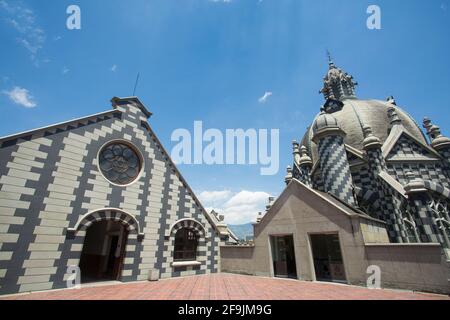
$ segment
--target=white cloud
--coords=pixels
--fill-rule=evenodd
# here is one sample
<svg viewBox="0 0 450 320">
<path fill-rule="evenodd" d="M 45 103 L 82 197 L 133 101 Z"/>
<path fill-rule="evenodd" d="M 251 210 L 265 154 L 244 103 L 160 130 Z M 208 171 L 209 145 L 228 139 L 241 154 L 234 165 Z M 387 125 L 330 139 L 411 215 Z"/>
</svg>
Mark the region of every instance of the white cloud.
<svg viewBox="0 0 450 320">
<path fill-rule="evenodd" d="M 5 0 L 0 0 L 0 10 L 6 11 L 6 16 L 3 20 L 17 31 L 19 35 L 17 38 L 17 42 L 27 50 L 28 50 L 34 65 L 39 67 L 40 61 L 37 56 L 39 51 L 42 49 L 46 40 L 46 35 L 43 29 L 36 24 L 36 17 L 33 11 L 27 8 L 19 1 L 12 4 Z"/>
<path fill-rule="evenodd" d="M 24 88 L 16 87 L 15 87 L 10 91 L 3 91 L 3 93 L 7 95 L 13 102 L 24 107 L 28 108 L 32 108 L 37 106 L 37 104 L 34 100 L 33 96 L 31 96 L 28 90 Z"/>
<path fill-rule="evenodd" d="M 66 67 L 63 67 L 62 71 L 61 71 L 63 75 L 64 75 L 70 72 L 70 69 L 65 66 Z"/>
<path fill-rule="evenodd" d="M 232 193 L 232 192 L 228 190 L 223 190 L 225 191 L 204 191 L 199 194 L 199 200 L 205 203 L 210 203 L 219 202 L 227 200 L 231 197 Z"/>
<path fill-rule="evenodd" d="M 200 194 L 199 198 L 208 211 L 214 210 L 218 213 L 224 215 L 226 223 L 233 224 L 241 224 L 256 221 L 257 213 L 264 211 L 268 202 L 268 198 L 271 196 L 269 193 L 256 191 L 256 192 L 244 190 L 237 192 L 233 192 L 226 190 L 224 191 L 205 191 Z"/>
<path fill-rule="evenodd" d="M 117 65 L 115 64 L 109 69 L 113 72 L 115 72 L 117 69 Z"/>
<path fill-rule="evenodd" d="M 258 99 L 259 103 L 265 103 L 268 99 L 269 98 L 273 95 L 273 93 L 269 91 L 270 92 L 265 92 L 263 96 Z"/>
</svg>

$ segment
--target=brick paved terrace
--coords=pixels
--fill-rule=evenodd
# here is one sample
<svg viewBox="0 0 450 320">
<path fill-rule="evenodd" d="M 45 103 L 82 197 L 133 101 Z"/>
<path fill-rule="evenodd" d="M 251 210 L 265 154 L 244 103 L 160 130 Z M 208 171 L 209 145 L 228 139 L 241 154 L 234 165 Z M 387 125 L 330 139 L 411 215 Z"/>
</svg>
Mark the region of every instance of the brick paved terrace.
<svg viewBox="0 0 450 320">
<path fill-rule="evenodd" d="M 90 286 L 85 286 L 80 289 L 58 290 L 2 297 L 0 299 L 29 300 L 244 300 L 342 300 L 450 300 L 450 296 L 387 289 L 375 290 L 359 287 L 328 283 L 309 282 L 293 280 L 237 275 L 224 273 L 208 275 L 160 280 L 156 282 L 138 282 L 122 284 L 110 284 Z"/>
</svg>

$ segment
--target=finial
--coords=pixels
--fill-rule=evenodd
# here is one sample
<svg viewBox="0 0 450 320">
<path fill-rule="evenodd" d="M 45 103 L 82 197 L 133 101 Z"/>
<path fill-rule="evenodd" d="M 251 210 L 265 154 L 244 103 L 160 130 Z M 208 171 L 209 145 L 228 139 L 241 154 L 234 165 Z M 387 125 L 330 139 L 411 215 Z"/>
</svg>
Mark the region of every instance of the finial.
<svg viewBox="0 0 450 320">
<path fill-rule="evenodd" d="M 292 179 L 293 178 L 293 174 L 292 169 L 290 166 L 287 166 L 286 171 L 287 172 L 285 177 L 285 181 L 286 185 L 288 185 Z"/>
<path fill-rule="evenodd" d="M 430 134 L 430 130 L 432 126 L 431 120 L 427 117 L 424 117 L 423 122 L 423 126 L 426 130 L 428 135 Z"/>
<path fill-rule="evenodd" d="M 363 142 L 363 148 L 366 150 L 375 147 L 381 147 L 381 145 L 382 145 L 380 140 L 378 137 L 374 136 L 372 129 L 370 126 L 365 125 L 363 128 L 364 139 Z"/>
<path fill-rule="evenodd" d="M 301 155 L 301 157 L 299 161 L 299 165 L 312 165 L 312 160 L 309 155 L 306 146 L 302 145 L 300 149 Z"/>
<path fill-rule="evenodd" d="M 431 120 L 427 117 L 425 117 L 423 121 L 423 127 L 427 130 L 427 134 L 430 138 L 431 142 L 431 146 L 436 149 L 441 149 L 442 147 L 446 147 L 450 146 L 450 140 L 449 138 L 442 135 L 441 131 L 439 126 L 435 125 L 432 124 Z"/>
<path fill-rule="evenodd" d="M 341 69 L 336 67 L 328 50 L 327 52 L 329 67 L 328 71 L 323 80 L 323 87 L 319 92 L 324 95 L 325 100 L 332 99 L 341 101 L 347 98 L 355 98 L 355 87 L 357 83 L 353 78 L 353 77 Z"/>
<path fill-rule="evenodd" d="M 386 100 L 387 102 L 391 104 L 396 105 L 396 103 L 395 99 L 392 95 L 386 98 Z"/>
<path fill-rule="evenodd" d="M 427 190 L 425 187 L 424 180 L 421 178 L 416 176 L 413 172 L 409 171 L 405 173 L 407 181 L 407 183 L 404 187 L 405 193 L 408 195 L 412 193 L 423 192 Z"/>
<path fill-rule="evenodd" d="M 257 219 L 256 218 L 256 223 L 259 223 L 262 219 L 263 215 L 262 212 L 258 212 Z"/>
<path fill-rule="evenodd" d="M 398 115 L 396 110 L 394 107 L 390 106 L 387 110 L 388 112 L 388 116 L 390 119 L 390 123 L 392 126 L 401 124 L 402 121 L 401 120 Z"/>
<path fill-rule="evenodd" d="M 300 157 L 299 143 L 295 140 L 292 141 L 293 149 L 293 153 L 294 161 L 296 165 L 299 165 Z"/>
</svg>

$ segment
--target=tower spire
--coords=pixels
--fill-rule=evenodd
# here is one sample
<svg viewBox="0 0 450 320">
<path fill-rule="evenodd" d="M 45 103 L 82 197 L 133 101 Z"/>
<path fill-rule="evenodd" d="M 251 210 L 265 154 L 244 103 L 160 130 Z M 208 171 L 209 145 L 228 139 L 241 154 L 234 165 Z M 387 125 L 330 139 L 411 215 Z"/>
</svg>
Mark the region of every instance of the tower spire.
<svg viewBox="0 0 450 320">
<path fill-rule="evenodd" d="M 355 88 L 358 83 L 354 81 L 353 77 L 339 68 L 336 67 L 332 59 L 330 52 L 327 49 L 327 55 L 328 59 L 329 69 L 326 75 L 323 80 L 323 87 L 320 91 L 324 96 L 326 100 L 330 99 L 337 100 L 341 101 L 347 98 L 355 98 Z"/>
</svg>

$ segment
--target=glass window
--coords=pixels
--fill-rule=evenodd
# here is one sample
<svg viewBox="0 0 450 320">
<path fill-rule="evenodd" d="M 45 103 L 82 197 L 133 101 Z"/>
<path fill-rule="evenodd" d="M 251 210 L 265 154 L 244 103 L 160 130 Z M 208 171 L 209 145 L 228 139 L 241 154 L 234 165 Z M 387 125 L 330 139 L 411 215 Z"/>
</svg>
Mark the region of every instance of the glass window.
<svg viewBox="0 0 450 320">
<path fill-rule="evenodd" d="M 197 249 L 198 241 L 198 237 L 195 232 L 191 230 L 186 228 L 181 228 L 183 229 L 178 230 L 175 236 L 174 260 L 175 261 L 192 261 L 196 260 Z"/>
<path fill-rule="evenodd" d="M 118 142 L 110 143 L 102 149 L 99 156 L 99 163 L 100 169 L 106 178 L 113 183 L 121 185 L 127 185 L 137 178 L 141 169 L 141 162 L 140 158 L 133 148 L 126 144 Z"/>
</svg>

